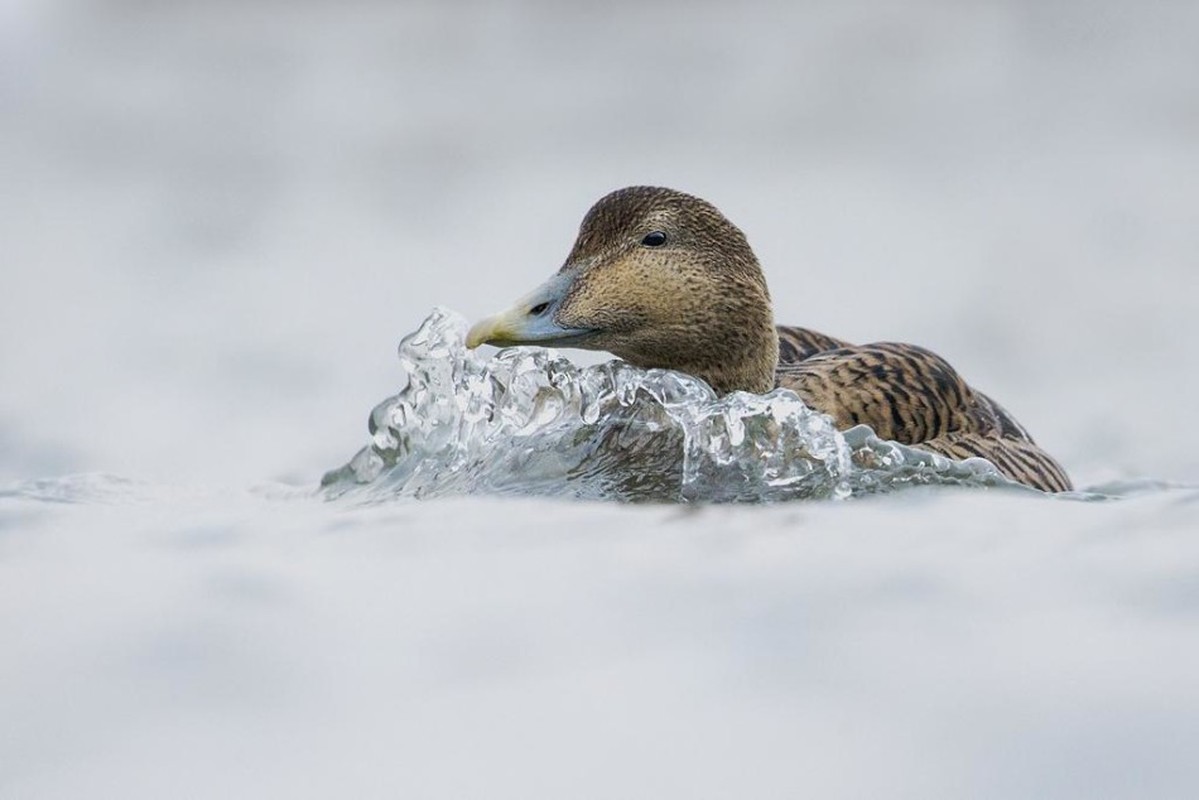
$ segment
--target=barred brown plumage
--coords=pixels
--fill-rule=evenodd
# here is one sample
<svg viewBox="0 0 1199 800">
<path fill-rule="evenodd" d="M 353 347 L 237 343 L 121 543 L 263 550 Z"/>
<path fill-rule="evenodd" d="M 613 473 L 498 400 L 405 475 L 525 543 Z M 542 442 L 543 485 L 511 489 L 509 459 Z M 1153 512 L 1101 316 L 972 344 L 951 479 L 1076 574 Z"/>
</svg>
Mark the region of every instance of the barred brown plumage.
<svg viewBox="0 0 1199 800">
<path fill-rule="evenodd" d="M 586 214 L 570 254 L 558 273 L 508 311 L 475 324 L 467 343 L 560 345 L 608 351 L 638 366 L 675 369 L 704 379 L 720 394 L 738 390 L 762 393 L 778 386 L 795 391 L 807 405 L 831 416 L 839 428 L 868 424 L 879 436 L 957 459 L 983 457 L 1010 479 L 1044 491 L 1066 491 L 1072 487 L 1065 472 L 1000 405 L 971 387 L 941 356 L 915 345 L 885 342 L 858 346 L 808 329 L 774 325 L 771 301 L 760 266 L 743 233 L 711 204 L 696 197 L 660 187 L 629 187 L 604 196 Z"/>
<path fill-rule="evenodd" d="M 879 436 L 957 459 L 980 457 L 990 461 L 1004 476 L 1038 489 L 1055 492 L 1071 490 L 1071 483 L 1065 472 L 1000 405 L 968 385 L 950 365 L 934 353 L 920 347 L 896 343 L 878 343 L 857 347 L 807 329 L 779 326 L 780 359 L 776 374 L 776 385 L 796 392 L 807 405 L 831 415 L 840 428 L 867 423 Z M 818 349 L 824 342 L 834 345 L 826 350 Z"/>
</svg>

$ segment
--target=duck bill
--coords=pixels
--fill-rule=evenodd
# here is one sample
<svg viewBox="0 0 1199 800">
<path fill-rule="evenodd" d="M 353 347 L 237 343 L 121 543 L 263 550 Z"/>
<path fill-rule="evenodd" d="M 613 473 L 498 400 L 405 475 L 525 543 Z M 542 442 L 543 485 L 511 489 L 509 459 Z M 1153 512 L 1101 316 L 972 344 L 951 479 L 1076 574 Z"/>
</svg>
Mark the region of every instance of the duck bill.
<svg viewBox="0 0 1199 800">
<path fill-rule="evenodd" d="M 473 349 L 485 343 L 500 346 L 527 345 L 555 346 L 576 346 L 594 332 L 589 329 L 568 327 L 557 322 L 556 316 L 573 282 L 573 276 L 559 273 L 535 290 L 519 300 L 509 309 L 479 321 L 468 331 L 466 346 Z"/>
</svg>

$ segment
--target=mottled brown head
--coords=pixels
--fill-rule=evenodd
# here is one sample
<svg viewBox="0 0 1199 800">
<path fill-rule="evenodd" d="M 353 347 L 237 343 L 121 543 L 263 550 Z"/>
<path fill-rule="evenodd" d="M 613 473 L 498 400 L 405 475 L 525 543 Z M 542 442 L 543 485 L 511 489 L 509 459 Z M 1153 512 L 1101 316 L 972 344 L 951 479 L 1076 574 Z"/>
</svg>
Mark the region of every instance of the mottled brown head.
<svg viewBox="0 0 1199 800">
<path fill-rule="evenodd" d="M 550 344 L 608 351 L 638 366 L 671 368 L 701 377 L 721 393 L 736 390 L 763 392 L 773 388 L 778 346 L 769 297 L 758 263 L 742 232 L 706 201 L 674 190 L 651 187 L 630 187 L 606 195 L 587 213 L 566 263 L 553 278 L 509 311 L 478 323 L 472 330 L 467 344 Z"/>
</svg>

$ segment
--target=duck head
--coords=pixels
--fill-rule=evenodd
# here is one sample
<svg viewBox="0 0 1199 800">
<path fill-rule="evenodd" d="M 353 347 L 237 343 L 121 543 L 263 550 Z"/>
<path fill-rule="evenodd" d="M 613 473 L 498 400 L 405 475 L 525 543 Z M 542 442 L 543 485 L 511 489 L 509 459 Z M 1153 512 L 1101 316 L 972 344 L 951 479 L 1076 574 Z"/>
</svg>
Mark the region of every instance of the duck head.
<svg viewBox="0 0 1199 800">
<path fill-rule="evenodd" d="M 549 280 L 516 302 L 511 308 L 477 323 L 468 333 L 468 348 L 487 343 L 499 346 L 530 344 L 607 351 L 639 367 L 676 369 L 706 380 L 719 394 L 740 390 L 762 393 L 772 388 L 779 349 L 769 295 L 760 267 L 743 233 L 707 201 L 681 192 L 658 187 L 629 187 L 604 196 L 587 212 L 566 262 Z"/>
</svg>

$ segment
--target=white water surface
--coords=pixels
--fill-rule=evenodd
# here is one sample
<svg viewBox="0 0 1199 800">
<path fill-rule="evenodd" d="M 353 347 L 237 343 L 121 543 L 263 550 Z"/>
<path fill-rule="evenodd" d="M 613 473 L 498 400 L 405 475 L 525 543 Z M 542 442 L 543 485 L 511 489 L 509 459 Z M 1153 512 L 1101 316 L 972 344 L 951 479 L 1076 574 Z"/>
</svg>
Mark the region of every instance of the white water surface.
<svg viewBox="0 0 1199 800">
<path fill-rule="evenodd" d="M 0 5 L 0 721 L 0 798 L 122 797 L 1189 798 L 1199 793 L 1199 444 L 1193 432 L 1199 334 L 1199 5 L 1168 2 L 667 2 L 150 2 L 12 0 Z M 483 468 L 450 492 L 421 501 L 383 480 L 333 498 L 319 480 L 372 441 L 366 417 L 407 379 L 395 347 L 440 305 L 473 319 L 504 306 L 560 266 L 586 207 L 604 192 L 628 183 L 663 183 L 711 199 L 748 233 L 771 287 L 777 318 L 854 341 L 904 340 L 934 348 L 1026 425 L 1084 491 L 1063 499 L 991 485 L 920 486 L 835 500 L 842 471 L 789 483 L 795 463 L 768 462 L 751 479 L 782 482 L 770 504 L 618 503 L 547 480 L 532 498 Z M 563 351 L 560 375 L 598 374 L 603 357 Z"/>
<path fill-rule="evenodd" d="M 1193 528 L 1199 492 L 1156 493 L 1119 502 L 1085 503 L 965 489 L 918 490 L 849 503 L 793 503 L 762 507 L 673 507 L 485 498 L 343 507 L 279 488 L 243 493 L 204 493 L 90 479 L 68 489 L 72 504 L 43 486 L 3 500 L 0 569 L 3 797 L 795 797 L 1181 797 L 1198 784 L 1199 652 L 1199 542 Z"/>
</svg>

